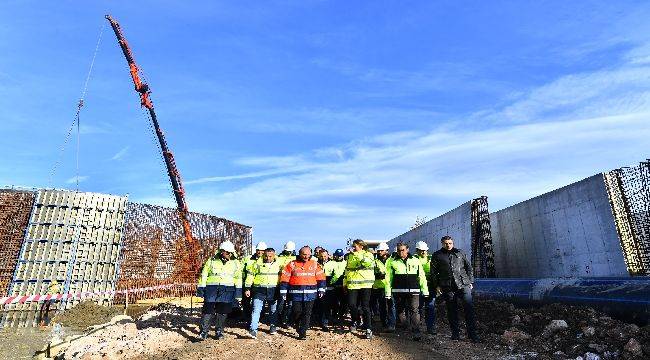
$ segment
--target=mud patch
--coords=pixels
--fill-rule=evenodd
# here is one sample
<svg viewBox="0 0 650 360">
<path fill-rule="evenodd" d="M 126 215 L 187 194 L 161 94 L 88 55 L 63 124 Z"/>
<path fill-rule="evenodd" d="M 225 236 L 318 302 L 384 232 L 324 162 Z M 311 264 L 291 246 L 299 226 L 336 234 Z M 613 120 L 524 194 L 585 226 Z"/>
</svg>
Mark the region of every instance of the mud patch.
<svg viewBox="0 0 650 360">
<path fill-rule="evenodd" d="M 63 326 L 78 329 L 84 329 L 90 326 L 108 322 L 113 317 L 122 313 L 122 309 L 118 307 L 111 307 L 99 305 L 92 301 L 84 301 L 69 309 L 55 316 L 52 322 L 61 324 Z"/>
</svg>

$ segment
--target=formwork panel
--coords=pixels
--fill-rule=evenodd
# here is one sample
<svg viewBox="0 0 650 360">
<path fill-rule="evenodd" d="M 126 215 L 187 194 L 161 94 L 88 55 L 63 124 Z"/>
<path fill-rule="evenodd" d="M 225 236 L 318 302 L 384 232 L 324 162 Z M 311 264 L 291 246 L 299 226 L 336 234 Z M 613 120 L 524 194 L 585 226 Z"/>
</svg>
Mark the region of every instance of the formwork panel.
<svg viewBox="0 0 650 360">
<path fill-rule="evenodd" d="M 50 283 L 55 280 L 62 284 L 64 292 L 114 290 L 116 279 L 115 264 L 118 259 L 115 254 L 120 245 L 122 227 L 115 226 L 124 223 L 118 219 L 124 217 L 124 212 L 116 209 L 123 209 L 128 198 L 94 193 L 82 193 L 60 190 L 39 190 L 35 198 L 29 226 L 10 293 L 14 295 L 45 294 Z M 113 262 L 112 273 L 104 269 L 104 264 Z M 66 306 L 72 306 L 77 301 L 69 301 Z"/>
<path fill-rule="evenodd" d="M 35 192 L 31 191 L 20 191 L 9 189 L 0 190 L 0 296 L 6 296 L 12 279 L 32 209 L 35 196 Z"/>
</svg>

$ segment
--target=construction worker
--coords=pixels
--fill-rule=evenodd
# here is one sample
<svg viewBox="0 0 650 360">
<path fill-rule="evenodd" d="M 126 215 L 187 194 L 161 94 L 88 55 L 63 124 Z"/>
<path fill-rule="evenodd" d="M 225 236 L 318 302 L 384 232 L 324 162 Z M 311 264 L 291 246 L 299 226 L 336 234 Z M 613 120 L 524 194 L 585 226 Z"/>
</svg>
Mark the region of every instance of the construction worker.
<svg viewBox="0 0 650 360">
<path fill-rule="evenodd" d="M 432 257 L 431 264 L 431 286 L 441 298 L 445 301 L 448 319 L 452 333 L 452 340 L 459 340 L 459 326 L 457 300 L 462 299 L 466 325 L 468 336 L 472 342 L 480 342 L 476 329 L 472 295 L 473 285 L 474 280 L 472 266 L 465 252 L 455 247 L 451 236 L 443 236 L 441 239 L 441 249 L 435 252 Z"/>
<path fill-rule="evenodd" d="M 344 258 L 345 254 L 341 248 L 334 250 L 332 264 L 334 266 L 339 270 L 337 272 L 341 274 L 337 281 L 333 283 L 333 290 L 328 290 L 333 292 L 331 299 L 332 301 L 330 304 L 334 323 L 339 324 L 343 322 L 343 319 L 347 312 L 347 304 L 346 293 L 343 285 L 345 277 L 345 269 L 348 261 Z"/>
<path fill-rule="evenodd" d="M 245 284 L 247 279 L 250 275 L 251 270 L 257 262 L 262 262 L 265 249 L 267 248 L 266 242 L 259 242 L 255 248 L 255 253 L 248 257 L 244 259 L 244 264 L 243 281 Z M 251 314 L 252 313 L 251 298 L 250 297 L 245 297 L 242 302 L 242 312 L 243 310 L 242 319 L 250 326 Z"/>
<path fill-rule="evenodd" d="M 389 248 L 386 242 L 381 242 L 376 249 L 376 255 L 374 271 L 375 271 L 375 281 L 372 288 L 371 303 L 373 308 L 379 311 L 378 312 L 383 326 L 386 332 L 390 332 L 394 331 L 395 327 L 394 305 L 392 299 L 386 299 L 385 295 L 386 277 L 386 263 L 389 258 Z"/>
<path fill-rule="evenodd" d="M 372 289 L 375 279 L 374 269 L 375 261 L 374 256 L 367 250 L 367 246 L 363 240 L 358 239 L 353 241 L 352 246 L 353 250 L 350 254 L 347 260 L 344 284 L 347 288 L 347 293 L 348 305 L 351 315 L 352 323 L 350 327 L 350 332 L 355 332 L 357 328 L 356 322 L 359 317 L 359 307 L 361 308 L 363 324 L 361 330 L 365 330 L 365 336 L 368 340 L 372 338 L 372 333 L 370 305 L 370 300 Z"/>
<path fill-rule="evenodd" d="M 52 298 L 45 300 L 41 306 L 39 314 L 40 322 L 39 326 L 44 327 L 49 324 L 49 317 L 50 309 L 52 305 L 56 300 Z M 47 295 L 55 295 L 61 293 L 61 287 L 56 279 L 52 279 L 47 289 Z"/>
<path fill-rule="evenodd" d="M 282 327 L 286 327 L 290 317 L 291 311 L 291 302 L 279 296 L 277 308 L 278 308 L 278 325 Z M 284 245 L 283 250 L 277 258 L 281 270 L 286 266 L 290 262 L 296 259 L 295 248 L 295 242 L 289 241 Z"/>
<path fill-rule="evenodd" d="M 421 294 L 419 306 L 420 317 L 425 313 L 425 320 L 428 334 L 432 335 L 436 335 L 435 318 L 435 291 L 428 296 Z M 430 281 L 430 265 L 432 256 L 428 252 L 429 249 L 427 243 L 423 241 L 416 242 L 416 252 L 415 257 L 421 262 L 428 284 Z"/>
<path fill-rule="evenodd" d="M 313 259 L 317 261 L 321 260 L 320 259 L 320 252 L 325 249 L 324 248 L 320 246 L 316 246 L 313 253 L 312 258 Z"/>
<path fill-rule="evenodd" d="M 297 324 L 298 332 L 298 339 L 302 340 L 306 340 L 306 334 L 310 321 L 311 313 L 315 299 L 324 295 L 325 291 L 325 275 L 320 265 L 312 259 L 311 248 L 307 246 L 303 246 L 299 252 L 299 256 L 288 264 L 283 269 L 280 281 L 280 297 L 292 300 L 292 314 L 293 322 Z"/>
<path fill-rule="evenodd" d="M 319 263 L 322 267 L 326 278 L 326 293 L 322 300 L 321 325 L 323 331 L 329 331 L 328 325 L 335 319 L 338 319 L 339 313 L 339 304 L 340 302 L 338 298 L 341 295 L 336 291 L 342 289 L 344 270 L 345 272 L 345 264 L 341 261 L 330 260 L 328 251 L 323 249 L 320 254 L 321 259 L 320 259 Z"/>
<path fill-rule="evenodd" d="M 202 297 L 204 301 L 202 313 L 200 339 L 204 340 L 207 338 L 213 317 L 216 317 L 216 339 L 224 338 L 223 331 L 227 315 L 231 312 L 233 304 L 242 300 L 242 271 L 240 263 L 234 258 L 235 248 L 232 242 L 226 241 L 220 244 L 218 253 L 207 260 L 203 266 L 197 289 L 197 296 Z"/>
<path fill-rule="evenodd" d="M 385 295 L 387 299 L 392 297 L 395 302 L 397 313 L 400 319 L 400 323 L 406 324 L 408 317 L 414 341 L 419 341 L 421 338 L 419 327 L 420 319 L 418 308 L 419 306 L 420 292 L 426 296 L 429 294 L 424 270 L 420 261 L 409 253 L 408 245 L 400 242 L 397 246 L 397 256 L 392 257 L 387 263 L 386 270 L 386 274 Z"/>
<path fill-rule="evenodd" d="M 262 262 L 254 262 L 251 266 L 245 284 L 245 296 L 252 299 L 252 315 L 249 330 L 250 337 L 256 339 L 260 317 L 265 301 L 268 305 L 269 311 L 268 321 L 270 325 L 270 334 L 273 335 L 277 333 L 277 289 L 279 282 L 281 269 L 278 262 L 275 257 L 275 249 L 271 248 L 265 248 Z"/>
</svg>

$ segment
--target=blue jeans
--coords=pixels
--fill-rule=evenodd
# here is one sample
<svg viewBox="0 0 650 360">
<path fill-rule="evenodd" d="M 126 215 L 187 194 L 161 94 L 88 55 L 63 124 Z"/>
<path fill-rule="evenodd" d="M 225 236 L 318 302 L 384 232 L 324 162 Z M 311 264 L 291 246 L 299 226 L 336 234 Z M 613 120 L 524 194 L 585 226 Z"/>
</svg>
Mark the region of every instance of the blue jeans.
<svg viewBox="0 0 650 360">
<path fill-rule="evenodd" d="M 421 311 L 426 305 L 425 315 L 427 330 L 435 330 L 435 323 L 436 319 L 435 308 L 435 296 L 431 295 L 427 297 L 423 295 L 420 295 L 420 303 L 419 307 Z"/>
<path fill-rule="evenodd" d="M 257 298 L 253 298 L 252 303 L 252 314 L 250 326 L 250 330 L 257 331 L 259 325 L 259 321 L 261 313 L 264 307 L 265 300 Z M 275 326 L 277 321 L 277 300 L 273 299 L 268 299 L 267 302 L 269 306 L 269 312 L 268 321 L 270 325 Z"/>
</svg>

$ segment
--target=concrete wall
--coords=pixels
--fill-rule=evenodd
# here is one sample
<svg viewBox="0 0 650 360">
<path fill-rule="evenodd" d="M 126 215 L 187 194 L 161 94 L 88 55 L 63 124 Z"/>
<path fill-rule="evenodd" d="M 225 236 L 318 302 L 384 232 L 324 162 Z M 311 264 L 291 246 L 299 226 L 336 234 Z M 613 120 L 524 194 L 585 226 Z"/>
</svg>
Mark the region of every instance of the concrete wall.
<svg viewBox="0 0 650 360">
<path fill-rule="evenodd" d="M 506 277 L 629 276 L 623 256 L 602 173 L 598 174 L 575 183 L 495 212 L 490 215 L 497 276 Z"/>
<path fill-rule="evenodd" d="M 415 244 L 419 241 L 425 241 L 432 252 L 440 248 L 440 240 L 442 236 L 449 235 L 454 238 L 455 246 L 471 254 L 471 200 L 438 217 L 427 222 L 416 228 L 394 238 L 388 242 L 392 252 L 394 246 L 399 242 L 403 242 L 409 245 L 411 252 L 415 252 Z"/>
</svg>

